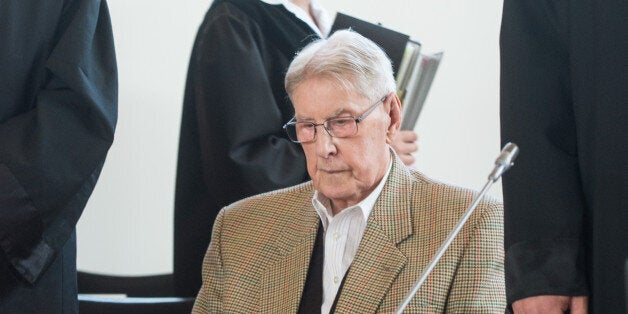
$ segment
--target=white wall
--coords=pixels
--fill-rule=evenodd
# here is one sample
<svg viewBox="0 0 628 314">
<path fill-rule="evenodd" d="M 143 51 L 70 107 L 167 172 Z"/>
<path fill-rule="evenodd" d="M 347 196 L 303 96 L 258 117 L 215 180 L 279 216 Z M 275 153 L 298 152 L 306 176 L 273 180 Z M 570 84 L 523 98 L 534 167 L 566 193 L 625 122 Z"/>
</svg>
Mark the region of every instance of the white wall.
<svg viewBox="0 0 628 314">
<path fill-rule="evenodd" d="M 188 60 L 197 28 L 211 0 L 164 1 L 160 0 L 109 0 L 117 51 L 120 83 L 119 116 L 116 138 L 108 156 L 102 175 L 78 225 L 78 267 L 83 270 L 114 274 L 150 274 L 172 272 L 173 201 L 180 114 Z M 498 89 L 499 83 L 498 37 L 502 0 L 465 1 L 461 0 L 420 0 L 416 1 L 390 0 L 320 0 L 332 15 L 339 11 L 401 31 L 422 42 L 425 52 L 445 51 L 445 56 L 437 73 L 417 127 L 420 149 L 415 167 L 437 179 L 480 190 L 499 151 Z M 498 183 L 489 194 L 501 198 L 501 187 Z"/>
</svg>

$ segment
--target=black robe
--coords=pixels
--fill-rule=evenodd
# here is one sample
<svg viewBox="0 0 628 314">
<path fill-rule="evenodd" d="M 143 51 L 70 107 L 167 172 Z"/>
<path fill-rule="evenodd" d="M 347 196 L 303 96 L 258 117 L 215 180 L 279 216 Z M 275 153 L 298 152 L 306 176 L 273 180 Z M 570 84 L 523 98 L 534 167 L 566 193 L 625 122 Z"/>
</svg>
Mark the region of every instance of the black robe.
<svg viewBox="0 0 628 314">
<path fill-rule="evenodd" d="M 201 264 L 209 242 L 214 219 L 221 208 L 244 197 L 300 183 L 307 179 L 305 160 L 301 147 L 289 141 L 282 128 L 283 124 L 293 117 L 294 111 L 284 88 L 285 73 L 296 52 L 305 45 L 318 37 L 310 27 L 280 5 L 271 5 L 255 0 L 217 0 L 212 5 L 199 29 L 189 66 L 181 126 L 175 201 L 174 270 L 176 295 L 195 296 L 201 285 Z"/>
<path fill-rule="evenodd" d="M 501 116 L 502 142 L 516 142 L 522 149 L 515 166 L 503 178 L 505 222 L 506 276 L 508 302 L 536 295 L 591 295 L 590 307 L 593 313 L 623 313 L 626 309 L 625 300 L 626 294 L 624 266 L 628 252 L 628 3 L 624 0 L 593 1 L 539 0 L 506 0 L 504 4 L 501 35 Z"/>
<path fill-rule="evenodd" d="M 105 0 L 67 0 L 63 1 L 1 0 L 0 5 L 0 313 L 73 313 L 77 311 L 76 281 L 76 255 L 75 226 L 96 182 L 112 140 L 117 117 L 117 71 L 108 9 Z"/>
</svg>

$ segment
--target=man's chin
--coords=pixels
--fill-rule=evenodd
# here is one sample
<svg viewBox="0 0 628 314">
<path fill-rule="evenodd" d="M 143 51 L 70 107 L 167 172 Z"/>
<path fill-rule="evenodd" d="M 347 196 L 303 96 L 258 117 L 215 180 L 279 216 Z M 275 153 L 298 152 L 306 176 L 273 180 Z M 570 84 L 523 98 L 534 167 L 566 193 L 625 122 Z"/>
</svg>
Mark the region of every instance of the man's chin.
<svg viewBox="0 0 628 314">
<path fill-rule="evenodd" d="M 341 189 L 346 189 L 345 187 L 350 185 L 345 174 L 341 173 L 337 173 L 331 174 L 326 173 L 319 176 L 316 181 L 318 181 L 316 185 L 318 191 L 320 192 L 324 191 L 328 191 L 332 193 Z"/>
<path fill-rule="evenodd" d="M 333 201 L 342 201 L 351 198 L 354 194 L 352 190 L 351 191 L 344 189 L 340 190 L 337 188 L 330 187 L 332 188 L 324 188 L 318 189 L 319 193 L 323 194 L 325 197 Z"/>
</svg>

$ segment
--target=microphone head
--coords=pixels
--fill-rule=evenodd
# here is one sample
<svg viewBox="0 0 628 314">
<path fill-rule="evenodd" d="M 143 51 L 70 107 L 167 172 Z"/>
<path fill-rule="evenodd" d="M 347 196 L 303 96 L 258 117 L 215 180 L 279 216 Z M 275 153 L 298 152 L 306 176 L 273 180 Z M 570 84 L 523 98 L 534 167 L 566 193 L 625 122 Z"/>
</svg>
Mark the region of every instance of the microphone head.
<svg viewBox="0 0 628 314">
<path fill-rule="evenodd" d="M 509 142 L 503 148 L 499 156 L 496 161 L 496 164 L 501 165 L 508 167 L 512 166 L 514 164 L 514 160 L 515 160 L 519 153 L 519 149 L 517 145 L 513 143 Z"/>
<path fill-rule="evenodd" d="M 495 167 L 489 175 L 489 180 L 496 181 L 512 166 L 514 165 L 514 161 L 519 153 L 519 149 L 517 145 L 513 143 L 507 143 L 502 150 L 495 162 Z"/>
</svg>

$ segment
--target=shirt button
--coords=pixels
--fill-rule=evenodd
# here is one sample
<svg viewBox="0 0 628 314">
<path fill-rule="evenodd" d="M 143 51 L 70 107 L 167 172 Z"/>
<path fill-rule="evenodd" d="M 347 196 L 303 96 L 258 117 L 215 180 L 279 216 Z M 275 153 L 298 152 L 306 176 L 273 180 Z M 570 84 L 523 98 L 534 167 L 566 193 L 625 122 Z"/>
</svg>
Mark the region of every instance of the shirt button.
<svg viewBox="0 0 628 314">
<path fill-rule="evenodd" d="M 335 284 L 338 284 L 339 280 L 339 277 L 338 276 L 334 276 L 333 281 Z"/>
<path fill-rule="evenodd" d="M 334 232 L 333 234 L 333 238 L 336 240 L 337 240 L 341 237 L 340 236 L 338 232 Z"/>
</svg>

